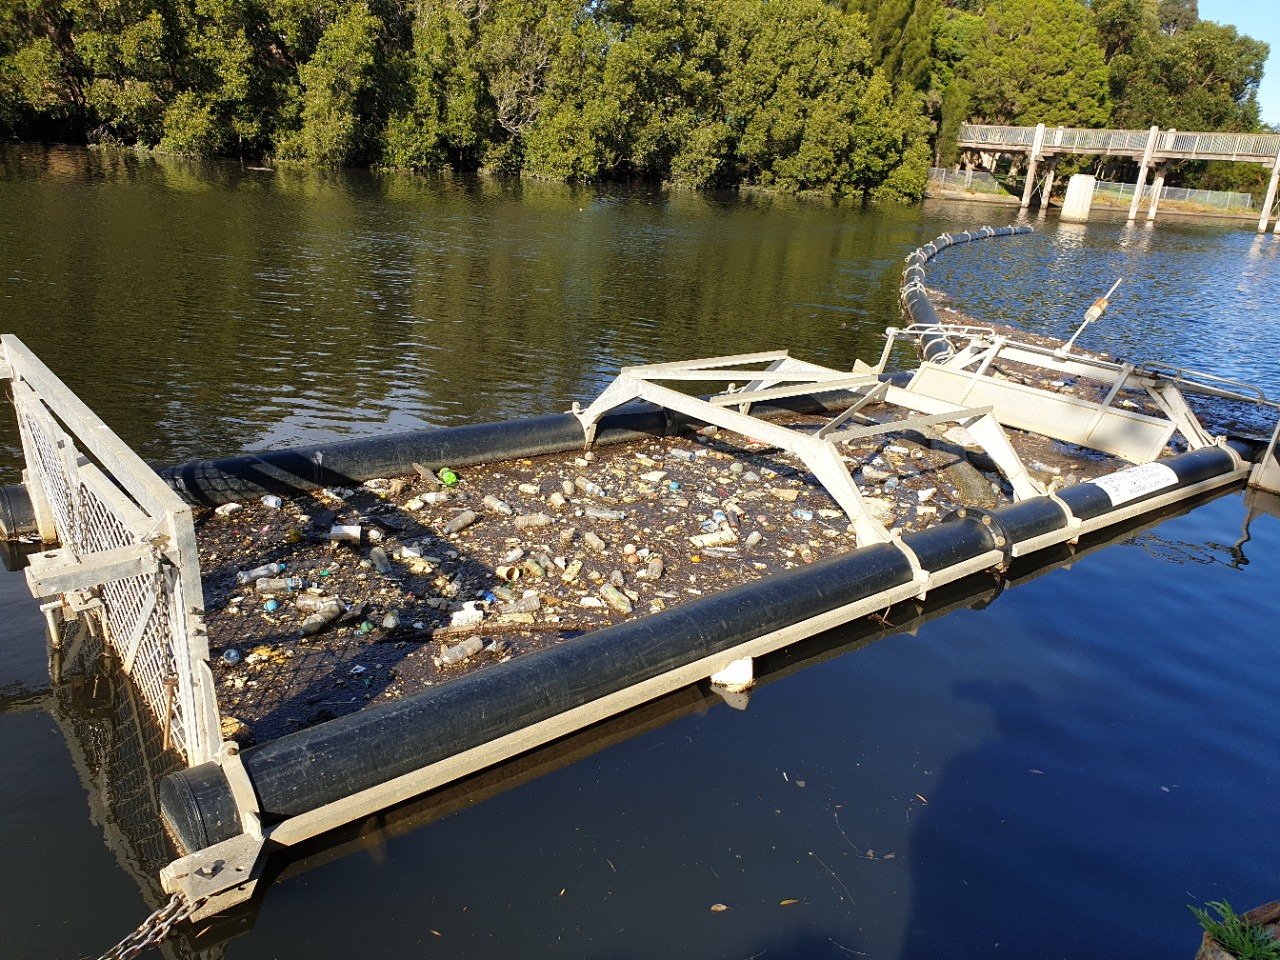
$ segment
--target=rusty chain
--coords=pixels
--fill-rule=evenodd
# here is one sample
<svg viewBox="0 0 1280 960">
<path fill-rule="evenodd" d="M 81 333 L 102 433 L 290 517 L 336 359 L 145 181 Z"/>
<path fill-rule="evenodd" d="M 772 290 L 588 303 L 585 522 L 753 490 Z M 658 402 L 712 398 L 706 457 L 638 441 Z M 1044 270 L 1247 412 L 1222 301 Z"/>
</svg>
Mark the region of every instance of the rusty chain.
<svg viewBox="0 0 1280 960">
<path fill-rule="evenodd" d="M 203 898 L 189 903 L 182 893 L 174 893 L 170 900 L 155 911 L 117 945 L 103 954 L 100 960 L 132 960 L 148 947 L 158 945 L 167 938 L 175 925 L 187 919 L 205 903 Z"/>
</svg>

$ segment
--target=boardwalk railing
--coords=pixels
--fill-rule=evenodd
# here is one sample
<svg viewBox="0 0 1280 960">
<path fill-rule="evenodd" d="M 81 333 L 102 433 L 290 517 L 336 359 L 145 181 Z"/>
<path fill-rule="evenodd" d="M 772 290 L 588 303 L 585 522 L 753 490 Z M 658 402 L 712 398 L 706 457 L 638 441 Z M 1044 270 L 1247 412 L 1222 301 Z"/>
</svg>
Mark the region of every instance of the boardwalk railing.
<svg viewBox="0 0 1280 960">
<path fill-rule="evenodd" d="M 1157 131 L 1153 143 L 1151 130 L 1122 130 L 1046 127 L 1039 147 L 1045 153 L 1111 154 L 1141 156 L 1150 144 L 1154 155 L 1172 159 L 1223 159 L 1272 164 L 1280 153 L 1280 134 Z M 1036 146 L 1036 127 L 964 124 L 957 137 L 960 147 L 996 151 L 1029 151 Z"/>
</svg>

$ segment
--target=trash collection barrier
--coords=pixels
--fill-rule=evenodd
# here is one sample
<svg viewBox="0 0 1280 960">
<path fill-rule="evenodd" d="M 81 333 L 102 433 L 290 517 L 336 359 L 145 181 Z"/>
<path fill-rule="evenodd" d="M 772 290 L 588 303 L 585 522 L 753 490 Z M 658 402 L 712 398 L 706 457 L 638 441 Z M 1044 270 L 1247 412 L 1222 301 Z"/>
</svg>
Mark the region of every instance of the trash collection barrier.
<svg viewBox="0 0 1280 960">
<path fill-rule="evenodd" d="M 370 479 L 413 475 L 415 463 L 434 469 L 567 452 L 584 447 L 583 425 L 571 413 L 366 437 L 163 467 L 156 471 L 171 488 L 190 504 L 210 507 L 271 494 L 289 496 L 333 486 L 352 486 Z M 679 414 L 670 415 L 645 403 L 603 416 L 594 442 L 598 446 L 669 434 L 693 422 Z M 0 538 L 11 539 L 36 533 L 35 511 L 24 483 L 0 487 Z M 766 418 L 787 413 L 812 413 L 847 407 L 847 394 L 830 393 L 809 395 L 755 404 L 755 415 Z"/>
<path fill-rule="evenodd" d="M 894 545 L 877 544 L 583 635 L 570 642 L 530 654 L 426 690 L 411 697 L 360 711 L 243 751 L 240 756 L 258 799 L 264 823 L 278 822 L 371 787 L 770 632 L 911 582 L 914 574 L 908 557 Z M 231 791 L 220 766 L 210 762 L 161 781 L 161 809 L 168 825 L 189 852 L 239 835 L 240 825 Z"/>
<path fill-rule="evenodd" d="M 571 642 L 518 658 L 405 698 L 327 722 L 243 751 L 240 755 L 267 825 L 303 814 L 677 668 L 827 612 L 901 587 L 915 579 L 910 556 L 893 544 L 875 544 L 578 637 Z M 948 521 L 901 538 L 923 571 L 932 576 L 996 550 L 1009 557 L 1017 545 L 1066 528 L 1070 521 L 1062 505 L 1082 511 L 1075 519 L 1095 520 L 1115 510 L 1123 520 L 1135 504 L 1239 471 L 1239 464 L 1229 449 L 1204 449 L 1128 470 L 1064 489 L 1054 497 L 1039 497 L 990 511 L 956 512 Z M 160 802 L 165 820 L 188 853 L 237 836 L 242 830 L 229 784 L 217 763 L 208 763 L 172 775 L 160 784 Z M 1243 456 L 1257 455 L 1251 447 L 1232 445 Z"/>
</svg>

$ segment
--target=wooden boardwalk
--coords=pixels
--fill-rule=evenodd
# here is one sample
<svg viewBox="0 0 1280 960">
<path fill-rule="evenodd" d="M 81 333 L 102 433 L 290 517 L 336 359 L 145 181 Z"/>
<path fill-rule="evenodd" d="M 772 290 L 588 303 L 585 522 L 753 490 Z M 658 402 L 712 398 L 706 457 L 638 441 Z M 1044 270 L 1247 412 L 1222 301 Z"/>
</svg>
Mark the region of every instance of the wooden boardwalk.
<svg viewBox="0 0 1280 960">
<path fill-rule="evenodd" d="M 1154 221 L 1159 197 L 1168 167 L 1177 161 L 1216 160 L 1262 164 L 1272 172 L 1258 230 L 1265 233 L 1280 181 L 1280 134 L 1267 134 L 1163 131 L 1154 126 L 1147 130 L 1119 130 L 1032 126 L 964 125 L 957 137 L 960 148 L 987 153 L 1011 153 L 1028 155 L 1028 173 L 1021 206 L 1029 207 L 1040 161 L 1048 164 L 1040 196 L 1048 197 L 1059 157 L 1071 154 L 1126 157 L 1139 162 L 1139 174 L 1128 219 L 1135 220 L 1144 191 L 1148 169 L 1155 167 L 1155 177 L 1146 219 Z"/>
</svg>

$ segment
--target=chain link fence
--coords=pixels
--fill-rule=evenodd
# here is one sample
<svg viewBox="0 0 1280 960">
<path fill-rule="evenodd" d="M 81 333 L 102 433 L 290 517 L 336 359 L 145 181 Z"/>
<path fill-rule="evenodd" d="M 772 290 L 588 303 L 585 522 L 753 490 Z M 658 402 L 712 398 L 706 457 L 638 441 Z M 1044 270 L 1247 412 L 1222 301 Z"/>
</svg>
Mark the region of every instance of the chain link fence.
<svg viewBox="0 0 1280 960">
<path fill-rule="evenodd" d="M 1222 191 L 1199 190 L 1165 186 L 1160 193 L 1160 203 L 1172 202 L 1193 209 L 1223 213 L 1257 214 L 1259 210 L 1251 194 Z M 1095 186 L 1094 199 L 1120 206 L 1129 206 L 1134 194 L 1136 184 L 1099 182 Z M 1154 186 L 1148 185 L 1143 188 L 1142 202 L 1149 201 Z"/>
<path fill-rule="evenodd" d="M 984 171 L 958 171 L 946 168 L 931 168 L 929 172 L 927 191 L 932 195 L 943 193 L 956 193 L 979 194 L 997 196 L 1010 196 L 1008 192 L 993 175 Z"/>
</svg>

